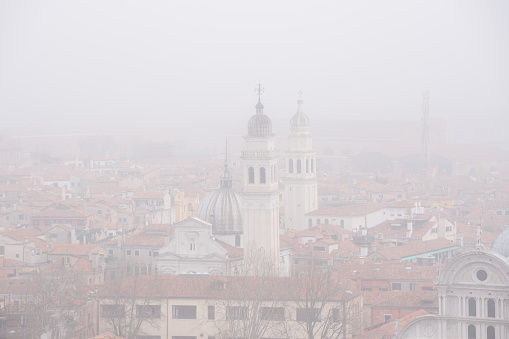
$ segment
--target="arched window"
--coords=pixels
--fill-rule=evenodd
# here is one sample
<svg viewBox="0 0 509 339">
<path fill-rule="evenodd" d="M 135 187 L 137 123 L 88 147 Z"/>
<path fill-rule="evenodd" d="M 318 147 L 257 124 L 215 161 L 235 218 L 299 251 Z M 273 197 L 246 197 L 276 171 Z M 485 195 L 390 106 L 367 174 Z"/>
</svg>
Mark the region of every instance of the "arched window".
<svg viewBox="0 0 509 339">
<path fill-rule="evenodd" d="M 468 315 L 471 316 L 476 316 L 476 299 L 474 298 L 470 298 L 468 301 Z"/>
<path fill-rule="evenodd" d="M 297 161 L 297 172 L 299 175 L 302 171 L 302 168 L 301 161 L 299 158 Z"/>
<path fill-rule="evenodd" d="M 314 159 L 311 159 L 311 172 L 314 173 Z"/>
<path fill-rule="evenodd" d="M 319 219 L 317 219 L 316 223 L 317 225 L 321 224 L 321 220 Z"/>
<path fill-rule="evenodd" d="M 495 316 L 495 301 L 492 299 L 488 299 L 487 304 L 488 317 L 490 317 L 494 318 Z"/>
<path fill-rule="evenodd" d="M 329 224 L 329 220 L 327 219 L 326 218 L 324 222 L 326 223 L 324 224 Z"/>
<path fill-rule="evenodd" d="M 308 228 L 311 228 L 312 226 L 312 219 L 309 219 L 308 222 Z"/>
<path fill-rule="evenodd" d="M 288 169 L 289 173 L 293 173 L 293 159 L 291 159 L 289 160 Z"/>
<path fill-rule="evenodd" d="M 487 339 L 495 339 L 495 330 L 493 326 L 488 326 L 487 329 Z"/>
<path fill-rule="evenodd" d="M 261 184 L 265 184 L 266 182 L 266 171 L 264 167 L 261 167 L 260 170 L 260 182 Z"/>
<path fill-rule="evenodd" d="M 238 247 L 240 246 L 240 235 L 236 235 L 235 238 L 235 246 Z"/>
<path fill-rule="evenodd" d="M 306 159 L 306 173 L 309 173 L 309 159 Z"/>
<path fill-rule="evenodd" d="M 476 339 L 476 327 L 473 325 L 469 325 L 468 328 L 468 339 Z"/>
<path fill-rule="evenodd" d="M 250 184 L 254 184 L 254 169 L 253 167 L 249 167 L 248 172 L 248 179 Z"/>
</svg>

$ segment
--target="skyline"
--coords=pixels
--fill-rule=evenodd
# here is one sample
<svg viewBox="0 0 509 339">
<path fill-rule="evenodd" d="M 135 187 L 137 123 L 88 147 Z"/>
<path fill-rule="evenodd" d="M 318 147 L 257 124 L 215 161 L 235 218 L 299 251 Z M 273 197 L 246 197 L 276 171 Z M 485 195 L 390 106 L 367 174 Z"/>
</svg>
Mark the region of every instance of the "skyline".
<svg viewBox="0 0 509 339">
<path fill-rule="evenodd" d="M 443 3 L 438 1 L 408 3 L 401 1 L 328 4 L 312 4 L 301 2 L 238 4 L 234 2 L 179 4 L 155 1 L 150 4 L 128 1 L 74 3 L 52 1 L 41 3 L 17 2 L 0 2 L 0 45 L 3 52 L 0 56 L 0 110 L 5 117 L 2 129 L 17 130 L 19 135 L 31 127 L 43 128 L 51 133 L 73 131 L 77 133 L 132 134 L 148 132 L 178 134 L 183 130 L 206 126 L 218 135 L 234 124 L 242 124 L 253 114 L 256 97 L 251 88 L 260 80 L 266 89 L 262 99 L 268 115 L 275 120 L 286 120 L 294 114 L 299 90 L 303 91 L 306 111 L 312 120 L 421 120 L 422 92 L 431 91 L 431 117 L 442 118 L 461 141 L 467 140 L 508 143 L 502 127 L 508 123 L 509 99 L 509 24 L 505 19 L 509 11 L 509 5 L 501 0 L 484 3 L 469 1 Z"/>
</svg>

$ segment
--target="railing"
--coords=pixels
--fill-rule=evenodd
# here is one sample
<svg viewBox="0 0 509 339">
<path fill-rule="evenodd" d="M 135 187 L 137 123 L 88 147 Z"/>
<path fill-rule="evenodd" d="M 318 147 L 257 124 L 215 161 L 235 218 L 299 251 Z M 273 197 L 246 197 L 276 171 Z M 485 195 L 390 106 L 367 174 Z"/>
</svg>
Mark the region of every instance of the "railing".
<svg viewBox="0 0 509 339">
<path fill-rule="evenodd" d="M 241 158 L 245 158 L 256 157 L 261 158 L 259 157 L 271 158 L 278 157 L 278 152 L 276 151 L 258 151 L 245 150 L 241 151 Z"/>
</svg>

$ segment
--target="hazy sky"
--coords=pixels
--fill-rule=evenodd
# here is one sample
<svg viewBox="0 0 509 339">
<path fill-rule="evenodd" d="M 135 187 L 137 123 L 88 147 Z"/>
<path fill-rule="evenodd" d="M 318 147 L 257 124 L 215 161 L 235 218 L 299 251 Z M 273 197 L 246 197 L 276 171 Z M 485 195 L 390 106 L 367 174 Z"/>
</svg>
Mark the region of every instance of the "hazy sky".
<svg viewBox="0 0 509 339">
<path fill-rule="evenodd" d="M 509 1 L 344 1 L 338 2 L 288 1 L 14 1 L 0 0 L 0 101 L 1 127 L 21 130 L 28 125 L 40 125 L 92 131 L 116 131 L 121 128 L 133 133 L 138 129 L 174 129 L 197 122 L 218 130 L 237 121 L 246 121 L 253 113 L 257 99 L 252 89 L 260 79 L 266 90 L 262 100 L 269 116 L 279 119 L 289 119 L 295 112 L 298 89 L 304 92 L 305 110 L 312 119 L 332 117 L 339 119 L 421 119 L 422 92 L 429 88 L 431 93 L 431 114 L 448 120 L 461 119 L 478 123 L 488 121 L 498 128 L 509 125 Z"/>
</svg>

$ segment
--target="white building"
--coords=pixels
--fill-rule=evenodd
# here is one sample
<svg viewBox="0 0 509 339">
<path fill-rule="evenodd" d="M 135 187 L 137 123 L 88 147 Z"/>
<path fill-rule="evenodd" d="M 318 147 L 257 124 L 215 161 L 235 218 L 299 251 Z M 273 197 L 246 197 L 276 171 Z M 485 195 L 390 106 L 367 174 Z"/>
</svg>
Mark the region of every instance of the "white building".
<svg viewBox="0 0 509 339">
<path fill-rule="evenodd" d="M 243 172 L 243 210 L 244 256 L 246 261 L 252 262 L 260 260 L 264 256 L 273 263 L 275 268 L 279 266 L 280 241 L 279 236 L 279 190 L 277 170 L 278 154 L 276 148 L 275 139 L 272 133 L 272 123 L 269 117 L 263 113 L 264 107 L 259 98 L 256 108 L 256 114 L 251 117 L 248 123 L 248 135 L 244 137 L 245 145 L 241 153 Z M 259 95 L 262 92 L 259 87 Z"/>
<path fill-rule="evenodd" d="M 299 99 L 297 112 L 290 121 L 291 131 L 289 138 L 289 148 L 286 154 L 286 170 L 284 183 L 285 185 L 284 197 L 285 201 L 285 229 L 295 229 L 299 230 L 308 228 L 308 223 L 305 214 L 318 208 L 317 186 L 316 163 L 316 154 L 313 150 L 312 143 L 312 136 L 310 132 L 310 121 L 304 112 L 303 107 L 303 100 Z"/>
<path fill-rule="evenodd" d="M 506 257 L 498 253 L 486 250 L 479 246 L 474 250 L 454 257 L 440 273 L 436 285 L 439 295 L 439 314 L 419 317 L 407 324 L 400 332 L 395 334 L 395 338 L 401 339 L 434 338 L 438 339 L 457 338 L 480 339 L 509 339 L 509 262 Z"/>
</svg>

